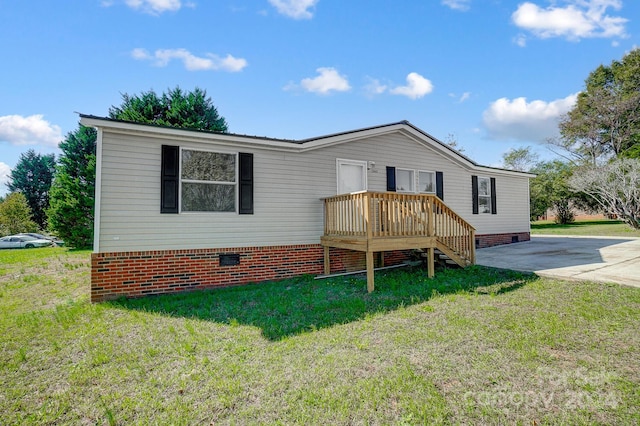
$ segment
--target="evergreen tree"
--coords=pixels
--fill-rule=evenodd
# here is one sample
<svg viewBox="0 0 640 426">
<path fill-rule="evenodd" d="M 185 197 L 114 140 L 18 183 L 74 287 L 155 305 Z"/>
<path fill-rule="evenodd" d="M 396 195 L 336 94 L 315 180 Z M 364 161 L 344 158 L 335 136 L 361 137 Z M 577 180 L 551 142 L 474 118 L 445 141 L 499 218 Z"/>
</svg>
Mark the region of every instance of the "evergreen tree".
<svg viewBox="0 0 640 426">
<path fill-rule="evenodd" d="M 91 246 L 93 239 L 93 233 L 96 149 L 96 129 L 80 126 L 75 132 L 69 133 L 64 141 L 59 144 L 62 154 L 59 158 L 59 163 L 51 189 L 50 200 L 50 207 L 47 212 L 51 230 L 68 245 L 77 248 L 86 248 Z"/>
<path fill-rule="evenodd" d="M 159 96 L 152 90 L 133 96 L 126 94 L 122 95 L 122 104 L 118 107 L 112 106 L 109 110 L 109 118 L 140 123 L 145 123 L 189 129 L 223 132 L 228 132 L 226 120 L 219 115 L 211 99 L 207 98 L 206 91 L 196 88 L 191 92 L 184 93 L 180 88 L 171 89 Z"/>
<path fill-rule="evenodd" d="M 54 154 L 44 155 L 37 154 L 32 148 L 25 153 L 21 154 L 20 159 L 12 171 L 9 177 L 9 181 L 6 185 L 11 192 L 20 192 L 24 195 L 32 213 L 33 219 L 41 229 L 46 229 L 46 210 L 49 205 L 49 194 L 55 169 L 55 158 Z"/>
</svg>

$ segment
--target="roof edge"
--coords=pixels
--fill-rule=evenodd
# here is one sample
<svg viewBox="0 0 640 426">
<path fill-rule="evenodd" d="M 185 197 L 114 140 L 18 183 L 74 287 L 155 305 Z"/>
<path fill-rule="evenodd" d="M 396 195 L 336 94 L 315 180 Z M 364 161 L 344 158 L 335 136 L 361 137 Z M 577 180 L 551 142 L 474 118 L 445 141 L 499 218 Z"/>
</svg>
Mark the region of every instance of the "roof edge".
<svg viewBox="0 0 640 426">
<path fill-rule="evenodd" d="M 318 148 L 338 143 L 342 143 L 365 137 L 369 134 L 378 135 L 388 132 L 403 131 L 418 138 L 418 142 L 424 143 L 428 140 L 434 143 L 443 153 L 462 165 L 472 170 L 483 171 L 533 178 L 536 174 L 506 169 L 480 165 L 463 154 L 406 120 L 330 134 L 298 140 L 241 134 L 234 133 L 182 128 L 148 123 L 140 123 L 86 114 L 78 113 L 81 119 L 81 124 L 100 128 L 99 123 L 113 123 L 119 130 L 135 130 L 130 126 L 152 128 L 157 132 L 168 131 L 174 134 L 188 135 L 199 134 L 203 136 L 217 136 L 241 143 L 257 143 L 264 146 L 269 146 L 276 149 L 297 150 L 301 151 Z"/>
</svg>

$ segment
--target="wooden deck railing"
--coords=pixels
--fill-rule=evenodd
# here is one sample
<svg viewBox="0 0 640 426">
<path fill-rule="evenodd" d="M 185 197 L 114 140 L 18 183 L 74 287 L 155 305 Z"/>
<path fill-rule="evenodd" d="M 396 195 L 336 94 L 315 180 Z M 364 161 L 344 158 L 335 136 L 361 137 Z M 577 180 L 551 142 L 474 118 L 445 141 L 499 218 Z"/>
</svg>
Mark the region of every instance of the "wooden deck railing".
<svg viewBox="0 0 640 426">
<path fill-rule="evenodd" d="M 436 240 L 470 263 L 475 263 L 475 229 L 451 209 L 435 195 L 427 194 L 406 194 L 391 192 L 361 192 L 334 196 L 324 200 L 325 212 L 324 235 L 329 236 L 362 237 L 369 239 L 379 239 L 398 237 L 436 237 Z"/>
</svg>

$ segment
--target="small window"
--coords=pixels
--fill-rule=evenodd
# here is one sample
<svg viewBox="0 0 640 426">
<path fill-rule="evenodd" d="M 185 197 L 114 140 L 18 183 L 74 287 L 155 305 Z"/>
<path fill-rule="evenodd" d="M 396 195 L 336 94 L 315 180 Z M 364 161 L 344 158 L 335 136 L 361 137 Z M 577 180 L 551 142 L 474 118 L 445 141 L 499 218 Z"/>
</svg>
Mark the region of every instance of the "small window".
<svg viewBox="0 0 640 426">
<path fill-rule="evenodd" d="M 186 212 L 236 212 L 236 183 L 237 167 L 236 154 L 221 153 L 183 149 L 181 156 L 181 211 Z"/>
<path fill-rule="evenodd" d="M 479 213 L 491 213 L 491 185 L 490 178 L 482 177 L 478 177 L 478 207 Z"/>
<path fill-rule="evenodd" d="M 399 192 L 415 192 L 414 170 L 396 168 L 396 190 Z"/>
<path fill-rule="evenodd" d="M 436 193 L 436 179 L 435 172 L 419 171 L 418 175 L 419 183 L 419 193 Z"/>
</svg>

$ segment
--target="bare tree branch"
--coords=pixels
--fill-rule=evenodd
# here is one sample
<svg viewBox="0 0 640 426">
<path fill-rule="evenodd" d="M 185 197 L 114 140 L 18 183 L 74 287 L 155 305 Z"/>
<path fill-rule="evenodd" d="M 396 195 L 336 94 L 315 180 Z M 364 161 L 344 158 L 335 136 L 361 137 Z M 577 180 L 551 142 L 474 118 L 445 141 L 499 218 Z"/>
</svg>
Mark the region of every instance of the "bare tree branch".
<svg viewBox="0 0 640 426">
<path fill-rule="evenodd" d="M 590 166 L 584 167 L 573 175 L 569 180 L 569 184 L 574 190 L 586 193 L 592 197 L 607 211 L 615 214 L 634 229 L 640 229 L 640 159 L 618 159 L 601 166 Z"/>
</svg>

